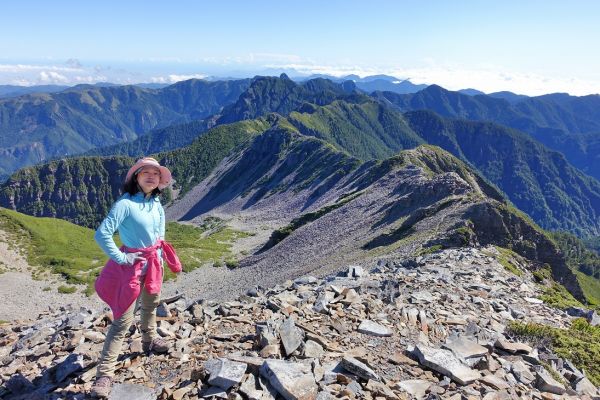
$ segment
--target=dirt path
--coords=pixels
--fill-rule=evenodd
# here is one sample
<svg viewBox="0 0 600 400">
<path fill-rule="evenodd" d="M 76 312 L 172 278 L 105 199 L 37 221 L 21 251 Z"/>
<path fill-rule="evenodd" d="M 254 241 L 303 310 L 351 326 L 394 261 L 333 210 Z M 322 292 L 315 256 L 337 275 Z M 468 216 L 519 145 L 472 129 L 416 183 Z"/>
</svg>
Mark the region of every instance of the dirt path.
<svg viewBox="0 0 600 400">
<path fill-rule="evenodd" d="M 81 293 L 65 294 L 58 293 L 57 289 L 62 283 L 55 277 L 49 280 L 33 280 L 31 272 L 33 268 L 29 266 L 25 257 L 19 250 L 10 245 L 6 232 L 0 230 L 0 267 L 4 272 L 0 274 L 0 320 L 33 319 L 50 307 L 55 308 L 69 304 L 94 308 L 100 306 L 100 301 L 97 296 L 87 297 Z"/>
</svg>

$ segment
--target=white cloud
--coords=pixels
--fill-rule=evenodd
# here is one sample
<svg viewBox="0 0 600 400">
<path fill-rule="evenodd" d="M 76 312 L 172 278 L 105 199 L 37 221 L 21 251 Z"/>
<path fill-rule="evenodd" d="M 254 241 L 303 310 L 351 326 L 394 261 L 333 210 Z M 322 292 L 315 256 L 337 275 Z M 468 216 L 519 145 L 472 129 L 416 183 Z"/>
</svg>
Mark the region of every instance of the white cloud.
<svg viewBox="0 0 600 400">
<path fill-rule="evenodd" d="M 79 75 L 73 77 L 74 81 L 78 83 L 90 83 L 90 84 L 98 82 L 106 82 L 108 79 L 108 77 L 100 75 L 95 75 L 79 76 Z"/>
<path fill-rule="evenodd" d="M 431 66 L 420 68 L 405 68 L 346 66 L 321 65 L 309 63 L 274 63 L 264 66 L 271 69 L 294 70 L 303 75 L 322 74 L 341 77 L 353 74 L 362 77 L 379 74 L 391 75 L 402 80 L 407 79 L 416 84 L 437 84 L 449 90 L 456 90 L 472 88 L 488 93 L 500 91 L 509 91 L 532 96 L 556 92 L 564 92 L 578 96 L 600 93 L 600 80 L 586 80 L 569 77 L 550 77 L 537 74 L 507 71 L 500 67 L 489 66 L 478 68 L 462 68 L 458 66 Z M 428 64 L 434 64 L 431 60 Z"/>
<path fill-rule="evenodd" d="M 353 74 L 362 77 L 384 73 L 380 69 L 374 68 L 366 68 L 358 66 L 340 66 L 322 65 L 302 63 L 288 63 L 286 64 L 271 64 L 265 65 L 266 68 L 277 69 L 291 69 L 296 71 L 302 75 L 323 74 L 337 77 L 341 77 Z"/>
<path fill-rule="evenodd" d="M 69 66 L 45 65 L 14 64 L 0 64 L 0 72 L 7 73 L 19 73 L 35 71 L 46 71 L 69 72 L 76 72 L 83 70 L 80 68 L 76 68 Z"/>
<path fill-rule="evenodd" d="M 422 69 L 401 69 L 389 71 L 391 75 L 402 75 L 407 77 L 414 83 L 437 84 L 449 90 L 456 90 L 470 88 L 474 88 L 487 93 L 502 91 L 510 91 L 515 93 L 535 96 L 555 92 L 564 92 L 578 96 L 594 93 L 600 93 L 600 81 L 590 81 L 573 78 L 543 76 L 538 74 L 504 71 L 499 68 L 494 69 L 484 68 L 486 69 L 452 68 L 435 67 Z"/>
<path fill-rule="evenodd" d="M 208 75 L 198 74 L 191 74 L 185 75 L 171 74 L 167 76 L 163 76 L 151 77 L 150 80 L 151 83 L 157 83 L 170 84 L 175 83 L 181 81 L 192 79 L 205 79 Z"/>
<path fill-rule="evenodd" d="M 45 84 L 54 84 L 59 83 L 63 84 L 71 82 L 70 81 L 67 77 L 54 71 L 43 71 L 39 73 L 39 75 L 38 82 Z"/>
<path fill-rule="evenodd" d="M 389 66 L 339 65 L 317 63 L 293 54 L 265 53 L 250 53 L 239 57 L 197 59 L 195 63 L 189 63 L 184 66 L 188 71 L 181 71 L 180 60 L 156 68 L 156 64 L 146 60 L 149 64 L 119 66 L 99 65 L 85 65 L 76 59 L 71 59 L 62 64 L 40 63 L 44 65 L 26 64 L 0 64 L 0 84 L 32 85 L 53 83 L 64 84 L 111 82 L 118 84 L 130 84 L 142 82 L 149 82 L 169 84 L 193 78 L 203 79 L 209 76 L 251 76 L 257 73 L 279 74 L 278 71 L 307 76 L 314 74 L 324 74 L 338 77 L 354 74 L 362 77 L 378 74 L 384 74 L 394 76 L 400 80 L 409 79 L 416 84 L 438 84 L 450 90 L 473 88 L 487 93 L 505 90 L 528 95 L 537 95 L 555 92 L 566 92 L 573 95 L 585 95 L 593 93 L 600 93 L 600 78 L 587 80 L 570 77 L 554 77 L 531 73 L 516 72 L 502 67 L 490 65 L 476 66 L 445 65 L 432 59 L 427 60 L 423 67 L 409 68 Z M 206 70 L 208 74 L 198 73 L 188 73 L 190 67 L 196 70 Z"/>
</svg>

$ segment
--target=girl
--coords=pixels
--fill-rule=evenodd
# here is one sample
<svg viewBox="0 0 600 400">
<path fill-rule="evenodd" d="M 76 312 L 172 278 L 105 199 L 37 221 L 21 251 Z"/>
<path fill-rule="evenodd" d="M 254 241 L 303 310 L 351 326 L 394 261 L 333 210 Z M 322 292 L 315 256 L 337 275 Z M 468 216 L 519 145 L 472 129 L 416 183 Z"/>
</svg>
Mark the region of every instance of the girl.
<svg viewBox="0 0 600 400">
<path fill-rule="evenodd" d="M 156 311 L 159 301 L 163 270 L 161 258 L 165 258 L 171 270 L 177 273 L 181 271 L 181 265 L 172 247 L 164 241 L 165 223 L 164 211 L 158 197 L 161 192 L 171 181 L 171 172 L 152 158 L 147 157 L 139 160 L 129 169 L 122 189 L 124 193 L 115 203 L 112 209 L 96 231 L 95 239 L 99 245 L 110 258 L 96 281 L 96 291 L 101 299 L 108 303 L 113 313 L 113 321 L 107 334 L 97 369 L 96 380 L 92 388 L 92 395 L 96 397 L 107 397 L 110 393 L 115 369 L 123 340 L 133 321 L 136 299 L 141 311 L 141 327 L 143 347 L 144 351 L 162 353 L 168 351 L 168 343 L 156 334 Z M 124 245 L 118 249 L 113 239 L 113 235 L 117 230 Z"/>
</svg>

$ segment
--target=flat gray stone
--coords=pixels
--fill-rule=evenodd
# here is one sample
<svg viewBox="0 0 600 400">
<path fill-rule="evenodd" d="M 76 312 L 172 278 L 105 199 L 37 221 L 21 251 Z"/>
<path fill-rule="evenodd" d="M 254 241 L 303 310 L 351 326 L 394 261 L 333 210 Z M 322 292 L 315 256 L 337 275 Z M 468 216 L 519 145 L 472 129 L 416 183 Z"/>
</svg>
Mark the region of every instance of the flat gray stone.
<svg viewBox="0 0 600 400">
<path fill-rule="evenodd" d="M 503 350 L 508 352 L 512 354 L 519 353 L 529 353 L 534 349 L 528 345 L 524 343 L 513 343 L 506 340 L 502 338 L 496 340 L 494 345 L 495 347 Z"/>
<path fill-rule="evenodd" d="M 537 372 L 536 388 L 543 392 L 547 392 L 560 395 L 565 394 L 566 390 L 564 386 L 553 378 L 545 369 L 542 369 Z"/>
<path fill-rule="evenodd" d="M 44 327 L 38 330 L 35 330 L 27 334 L 17 341 L 17 342 L 14 346 L 14 351 L 26 349 L 31 349 L 40 344 L 48 342 L 48 337 L 56 332 L 55 328 L 48 327 Z"/>
<path fill-rule="evenodd" d="M 598 391 L 591 381 L 585 377 L 581 379 L 574 385 L 574 388 L 577 392 L 578 394 L 583 395 L 594 396 L 598 395 Z"/>
<path fill-rule="evenodd" d="M 123 383 L 121 384 L 115 384 L 112 389 L 108 400 L 156 400 L 157 396 L 152 389 L 142 385 Z"/>
<path fill-rule="evenodd" d="M 256 389 L 256 380 L 253 374 L 248 374 L 246 379 L 240 387 L 239 391 L 246 396 L 249 400 L 259 400 L 262 398 L 263 392 L 262 390 Z"/>
<path fill-rule="evenodd" d="M 422 344 L 417 344 L 414 349 L 413 354 L 419 358 L 420 363 L 444 375 L 449 377 L 456 382 L 462 385 L 466 385 L 475 381 L 481 377 L 480 373 L 461 363 L 459 360 L 451 351 L 443 349 L 434 349 Z"/>
<path fill-rule="evenodd" d="M 393 332 L 387 327 L 370 320 L 363 320 L 359 326 L 358 331 L 364 334 L 381 337 L 387 337 L 392 336 Z"/>
<path fill-rule="evenodd" d="M 481 380 L 481 381 L 495 389 L 500 390 L 508 389 L 510 386 L 505 380 L 495 375 L 485 375 Z"/>
<path fill-rule="evenodd" d="M 293 293 L 291 292 L 286 291 L 278 294 L 273 297 L 279 300 L 284 304 L 295 306 L 301 301 L 301 299 Z"/>
<path fill-rule="evenodd" d="M 464 362 L 468 359 L 473 358 L 479 358 L 488 354 L 488 350 L 483 346 L 462 336 L 457 337 L 449 337 L 443 347 L 447 349 L 452 351 L 460 360 Z"/>
<path fill-rule="evenodd" d="M 308 358 L 319 358 L 324 354 L 324 350 L 322 346 L 318 343 L 312 340 L 307 340 L 305 344 L 304 351 L 304 356 Z"/>
<path fill-rule="evenodd" d="M 83 355 L 72 353 L 60 364 L 56 367 L 55 378 L 55 382 L 58 383 L 62 382 L 66 377 L 73 373 L 83 369 L 84 365 L 84 359 Z"/>
<path fill-rule="evenodd" d="M 593 310 L 589 312 L 586 317 L 588 321 L 588 323 L 592 326 L 596 326 L 600 325 L 600 317 L 597 313 L 597 312 Z"/>
<path fill-rule="evenodd" d="M 511 370 L 516 379 L 520 382 L 527 385 L 531 383 L 535 380 L 535 376 L 531 372 L 527 366 L 521 361 L 517 361 L 512 363 Z"/>
<path fill-rule="evenodd" d="M 221 358 L 217 359 L 212 359 L 207 361 L 204 365 L 205 369 L 210 375 L 208 382 L 210 385 L 217 386 L 225 390 L 241 382 L 247 368 L 247 365 L 244 363 L 233 361 L 226 359 Z"/>
<path fill-rule="evenodd" d="M 359 361 L 352 357 L 346 356 L 341 360 L 341 366 L 348 371 L 366 380 L 372 379 L 376 381 L 381 381 L 380 377 L 370 368 L 365 364 Z"/>
<path fill-rule="evenodd" d="M 311 370 L 310 366 L 281 360 L 266 360 L 260 368 L 260 372 L 261 376 L 265 377 L 275 389 L 280 394 L 287 400 L 315 400 L 317 396 L 318 388 Z"/>
<path fill-rule="evenodd" d="M 303 331 L 295 325 L 294 319 L 290 317 L 281 325 L 279 332 L 280 337 L 285 351 L 288 356 L 294 352 L 302 343 L 304 335 Z"/>
<path fill-rule="evenodd" d="M 411 297 L 411 303 L 415 304 L 416 303 L 426 303 L 424 304 L 430 303 L 434 301 L 434 297 L 433 296 L 430 292 L 426 291 L 419 291 L 411 294 L 410 299 Z"/>
<path fill-rule="evenodd" d="M 94 316 L 86 311 L 83 310 L 78 313 L 74 313 L 68 316 L 65 326 L 71 329 L 83 328 L 87 328 L 91 323 L 94 318 Z"/>
<path fill-rule="evenodd" d="M 156 316 L 165 318 L 171 316 L 169 309 L 169 308 L 165 302 L 163 300 L 159 305 L 156 310 Z"/>
<path fill-rule="evenodd" d="M 364 276 L 365 274 L 364 270 L 361 266 L 355 265 L 351 266 L 349 266 L 348 269 L 347 276 L 350 277 L 358 278 Z"/>
<path fill-rule="evenodd" d="M 226 399 L 228 398 L 227 392 L 223 389 L 217 386 L 213 386 L 201 391 L 199 394 L 200 397 L 203 398 L 213 399 L 215 397 Z"/>
<path fill-rule="evenodd" d="M 426 393 L 429 388 L 433 383 L 426 380 L 417 379 L 415 380 L 409 380 L 401 381 L 396 384 L 397 387 L 411 395 L 412 398 L 419 400 L 425 398 Z"/>
<path fill-rule="evenodd" d="M 524 300 L 530 303 L 535 304 L 543 304 L 543 301 L 539 299 L 535 298 L 528 297 L 524 297 Z"/>
</svg>

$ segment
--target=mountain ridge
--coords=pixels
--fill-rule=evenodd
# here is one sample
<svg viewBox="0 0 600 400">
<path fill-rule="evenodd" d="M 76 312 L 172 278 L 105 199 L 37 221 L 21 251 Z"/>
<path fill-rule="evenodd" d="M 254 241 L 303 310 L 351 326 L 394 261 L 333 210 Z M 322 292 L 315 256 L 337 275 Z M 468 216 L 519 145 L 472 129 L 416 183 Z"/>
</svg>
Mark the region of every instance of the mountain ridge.
<svg viewBox="0 0 600 400">
<path fill-rule="evenodd" d="M 445 117 L 494 122 L 525 132 L 549 148 L 564 154 L 571 164 L 595 178 L 600 180 L 600 162 L 596 154 L 599 147 L 600 123 L 600 96 L 594 95 L 577 97 L 564 94 L 552 94 L 534 97 L 524 97 L 507 93 L 469 96 L 458 92 L 449 91 L 437 85 L 431 85 L 418 93 L 403 95 L 390 92 L 385 93 L 379 92 L 374 93 L 374 97 L 385 103 L 396 107 L 403 112 L 429 109 Z"/>
<path fill-rule="evenodd" d="M 161 89 L 146 89 L 135 86 L 110 87 L 70 88 L 58 93 L 25 95 L 14 99 L 0 99 L 0 175 L 7 174 L 23 166 L 53 158 L 86 151 L 93 147 L 104 146 L 134 139 L 139 135 L 152 129 L 207 117 L 220 111 L 226 104 L 234 102 L 242 91 L 250 84 L 250 80 L 223 82 L 208 82 L 197 80 L 190 80 Z"/>
</svg>

